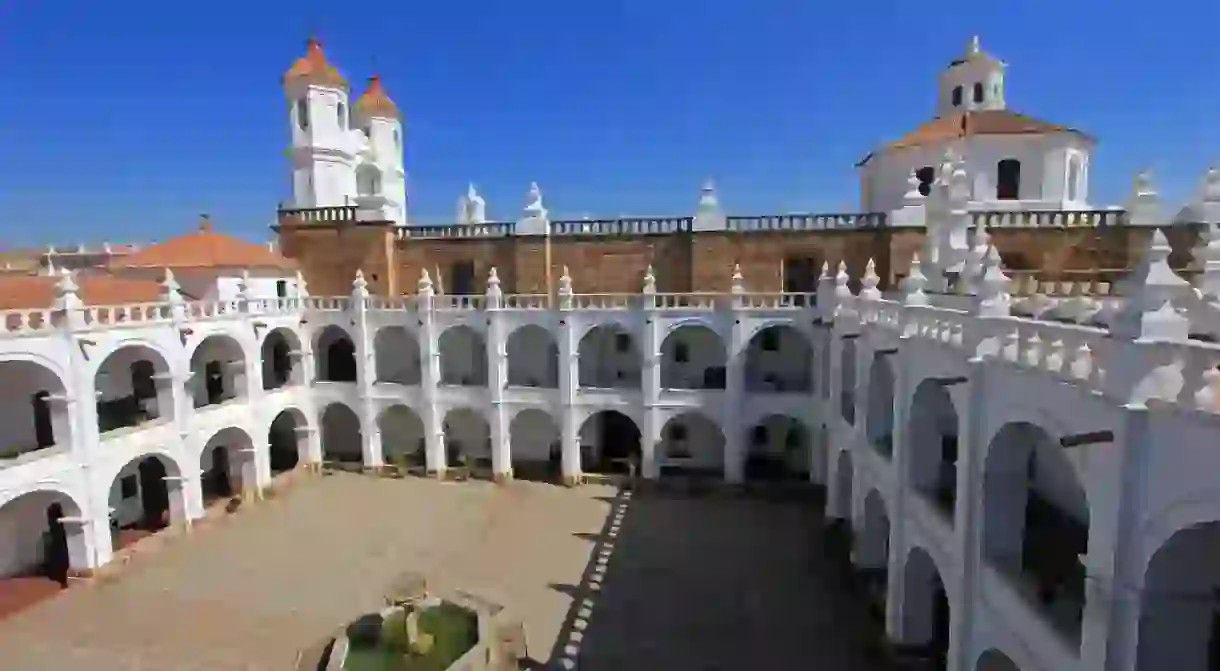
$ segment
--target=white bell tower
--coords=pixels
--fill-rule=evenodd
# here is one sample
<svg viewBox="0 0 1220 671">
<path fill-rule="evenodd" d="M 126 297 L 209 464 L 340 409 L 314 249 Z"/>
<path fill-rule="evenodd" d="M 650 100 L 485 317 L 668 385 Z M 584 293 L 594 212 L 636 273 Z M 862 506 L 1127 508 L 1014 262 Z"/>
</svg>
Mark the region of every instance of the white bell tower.
<svg viewBox="0 0 1220 671">
<path fill-rule="evenodd" d="M 355 201 L 363 209 L 377 210 L 385 220 L 404 226 L 407 221 L 406 175 L 404 165 L 404 139 L 400 112 L 383 87 L 378 76 L 374 75 L 369 78 L 368 87 L 353 104 L 353 125 L 361 135 L 355 171 L 356 187 Z"/>
<path fill-rule="evenodd" d="M 971 111 L 1002 110 L 1006 107 L 1004 93 L 1004 72 L 1006 64 L 981 50 L 979 39 L 976 35 L 971 40 L 961 56 L 953 61 L 940 75 L 937 111 L 937 116 L 942 117 L 957 113 Z"/>
<path fill-rule="evenodd" d="M 291 132 L 292 199 L 294 208 L 307 208 L 348 205 L 355 193 L 354 155 L 349 136 L 349 116 L 347 83 L 337 70 L 326 61 L 320 42 L 312 37 L 307 43 L 306 54 L 297 60 L 283 77 L 282 82 L 287 102 Z"/>
</svg>

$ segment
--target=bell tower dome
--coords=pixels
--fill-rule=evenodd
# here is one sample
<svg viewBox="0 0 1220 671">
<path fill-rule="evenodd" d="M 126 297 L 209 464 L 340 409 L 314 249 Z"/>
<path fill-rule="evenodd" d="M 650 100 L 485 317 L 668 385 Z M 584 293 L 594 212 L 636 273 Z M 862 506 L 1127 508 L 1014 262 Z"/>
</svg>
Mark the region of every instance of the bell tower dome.
<svg viewBox="0 0 1220 671">
<path fill-rule="evenodd" d="M 379 210 L 385 219 L 404 226 L 406 222 L 406 188 L 403 152 L 404 139 L 400 112 L 388 95 L 378 76 L 374 74 L 369 78 L 367 88 L 354 102 L 352 124 L 363 136 L 356 169 L 356 200 L 361 207 Z"/>
<path fill-rule="evenodd" d="M 292 190 L 294 206 L 300 208 L 346 205 L 355 194 L 354 158 L 349 133 L 348 89 L 346 80 L 327 60 L 317 39 L 309 38 L 305 55 L 297 59 L 281 80 L 286 99 L 291 130 L 290 160 L 292 169 Z"/>
<path fill-rule="evenodd" d="M 943 117 L 962 112 L 993 110 L 1002 110 L 1006 108 L 1004 88 L 1004 72 L 1006 64 L 981 50 L 979 39 L 976 35 L 967 45 L 962 55 L 952 61 L 939 77 L 939 89 L 937 109 L 937 117 Z"/>
</svg>

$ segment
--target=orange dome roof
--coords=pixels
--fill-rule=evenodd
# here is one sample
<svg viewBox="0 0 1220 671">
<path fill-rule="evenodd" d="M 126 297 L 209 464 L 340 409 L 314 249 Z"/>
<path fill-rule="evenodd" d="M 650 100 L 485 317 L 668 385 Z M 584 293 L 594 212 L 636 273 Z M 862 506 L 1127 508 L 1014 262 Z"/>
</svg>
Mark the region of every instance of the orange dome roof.
<svg viewBox="0 0 1220 671">
<path fill-rule="evenodd" d="M 322 50 L 322 45 L 315 37 L 311 37 L 307 42 L 306 54 L 295 61 L 283 77 L 282 83 L 287 84 L 293 81 L 303 81 L 308 84 L 312 84 L 342 88 L 347 88 L 347 82 L 338 71 L 327 60 Z"/>
<path fill-rule="evenodd" d="M 115 259 L 111 264 L 111 270 L 127 268 L 169 268 L 173 269 L 232 268 L 295 270 L 295 263 L 278 252 L 270 250 L 266 245 L 256 244 L 214 231 L 210 219 L 204 215 L 197 230 L 154 244 L 134 253 Z"/>
<path fill-rule="evenodd" d="M 357 99 L 354 103 L 354 109 L 367 116 L 391 118 L 399 118 L 400 113 L 396 105 L 388 96 L 380 82 L 379 77 L 375 74 L 368 79 L 368 87 Z"/>
</svg>

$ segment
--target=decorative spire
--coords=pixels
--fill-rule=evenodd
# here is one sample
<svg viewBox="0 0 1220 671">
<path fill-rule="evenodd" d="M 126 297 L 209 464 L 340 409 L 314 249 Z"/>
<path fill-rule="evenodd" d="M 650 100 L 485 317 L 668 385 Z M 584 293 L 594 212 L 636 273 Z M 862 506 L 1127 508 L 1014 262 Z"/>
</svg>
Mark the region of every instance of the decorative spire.
<svg viewBox="0 0 1220 671">
<path fill-rule="evenodd" d="M 356 100 L 353 104 L 353 109 L 366 117 L 393 119 L 399 119 L 401 115 L 399 109 L 385 91 L 377 74 L 373 74 L 369 77 L 367 88 Z"/>
<path fill-rule="evenodd" d="M 572 279 L 570 275 L 568 266 L 564 265 L 562 268 L 562 273 L 559 279 L 558 294 L 570 296 L 573 294 L 572 288 Z"/>
<path fill-rule="evenodd" d="M 499 308 L 502 296 L 502 292 L 496 267 L 492 266 L 489 270 L 486 285 L 486 289 L 485 293 L 487 300 L 487 307 L 493 309 Z"/>
<path fill-rule="evenodd" d="M 201 213 L 198 225 L 198 231 L 202 233 L 211 233 L 213 230 L 213 225 L 209 214 L 205 213 Z"/>
<path fill-rule="evenodd" d="M 744 278 L 739 264 L 735 262 L 733 269 L 731 280 L 731 293 L 745 293 Z"/>
<path fill-rule="evenodd" d="M 307 283 L 301 270 L 296 270 L 296 291 L 298 297 L 308 297 L 309 295 L 307 287 Z"/>
<path fill-rule="evenodd" d="M 647 266 L 643 282 L 643 293 L 656 293 L 656 279 L 654 273 L 652 263 Z"/>
<path fill-rule="evenodd" d="M 1145 169 L 1136 174 L 1132 183 L 1132 193 L 1126 208 L 1128 212 L 1128 222 L 1134 226 L 1155 226 L 1161 224 L 1160 205 L 1160 200 L 1154 184 L 1151 170 Z"/>
<path fill-rule="evenodd" d="M 161 297 L 164 302 L 171 303 L 181 303 L 183 299 L 181 292 L 181 288 L 174 275 L 173 271 L 165 267 L 163 280 L 160 284 L 162 289 Z"/>
<path fill-rule="evenodd" d="M 1212 301 L 1220 299 L 1220 224 L 1205 224 L 1199 234 L 1198 244 L 1192 250 L 1193 259 L 1200 273 L 1196 276 L 1196 287 L 1205 298 Z"/>
<path fill-rule="evenodd" d="M 527 219 L 545 219 L 547 215 L 547 211 L 544 207 L 542 193 L 537 183 L 533 181 L 527 194 L 526 205 L 524 209 L 524 214 Z"/>
<path fill-rule="evenodd" d="M 841 260 L 838 265 L 836 274 L 834 279 L 835 285 L 835 295 L 837 299 L 841 300 L 853 297 L 849 285 L 850 278 L 847 271 L 847 267 L 845 261 Z"/>
<path fill-rule="evenodd" d="M 55 285 L 56 307 L 62 310 L 67 304 L 74 303 L 79 303 L 79 288 L 74 279 L 74 273 L 66 269 L 59 272 L 59 279 Z"/>
<path fill-rule="evenodd" d="M 1189 336 L 1189 321 L 1175 310 L 1172 301 L 1191 291 L 1189 284 L 1170 268 L 1168 258 L 1172 250 L 1163 232 L 1159 229 L 1154 229 L 1147 253 L 1129 277 L 1121 283 L 1120 290 L 1125 299 L 1111 326 L 1111 332 L 1117 335 L 1132 338 L 1183 340 Z"/>
<path fill-rule="evenodd" d="M 981 53 L 980 39 L 978 35 L 973 35 L 967 47 L 965 53 L 967 57 L 976 55 Z"/>
<path fill-rule="evenodd" d="M 719 204 L 713 180 L 709 178 L 705 181 L 701 190 L 698 208 L 700 212 L 711 212 L 719 210 Z"/>
<path fill-rule="evenodd" d="M 923 306 L 928 304 L 928 299 L 923 290 L 927 283 L 927 279 L 922 272 L 920 259 L 917 251 L 912 258 L 908 275 L 902 282 L 902 291 L 904 295 L 904 304 L 908 306 Z"/>
<path fill-rule="evenodd" d="M 903 196 L 903 203 L 904 207 L 916 207 L 923 204 L 926 197 L 920 190 L 921 181 L 917 173 L 917 169 L 912 169 L 907 181 L 908 188 L 906 192 Z"/>
<path fill-rule="evenodd" d="M 429 296 L 433 295 L 433 283 L 427 269 L 423 268 L 421 274 L 421 276 L 417 283 L 417 294 Z"/>
<path fill-rule="evenodd" d="M 985 251 L 982 263 L 982 274 L 978 283 L 978 294 L 980 299 L 978 312 L 979 316 L 997 317 L 1010 315 L 1011 300 L 1008 290 L 1010 280 L 1002 270 L 1002 259 L 996 247 L 992 246 Z"/>
<path fill-rule="evenodd" d="M 875 262 L 873 258 L 869 258 L 862 281 L 862 288 L 859 294 L 860 298 L 867 300 L 880 300 L 881 296 L 878 286 L 880 279 L 876 272 Z"/>
<path fill-rule="evenodd" d="M 358 269 L 352 284 L 353 289 L 352 293 L 353 297 L 367 297 L 369 294 L 367 281 L 365 279 L 362 269 Z"/>
<path fill-rule="evenodd" d="M 315 37 L 311 36 L 307 42 L 305 55 L 296 60 L 283 77 L 282 84 L 286 86 L 290 84 L 297 83 L 325 86 L 346 90 L 347 82 L 342 76 L 327 60 L 323 52 L 321 42 Z"/>
</svg>

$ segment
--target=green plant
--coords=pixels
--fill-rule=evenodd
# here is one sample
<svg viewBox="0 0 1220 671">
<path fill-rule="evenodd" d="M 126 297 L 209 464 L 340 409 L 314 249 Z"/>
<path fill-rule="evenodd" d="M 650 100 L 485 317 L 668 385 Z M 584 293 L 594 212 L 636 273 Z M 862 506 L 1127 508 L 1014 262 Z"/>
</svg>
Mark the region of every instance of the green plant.
<svg viewBox="0 0 1220 671">
<path fill-rule="evenodd" d="M 400 653 L 407 653 L 410 648 L 409 632 L 407 622 L 409 612 L 405 609 L 399 609 L 384 617 L 381 626 L 380 639 L 382 646 Z"/>
</svg>

